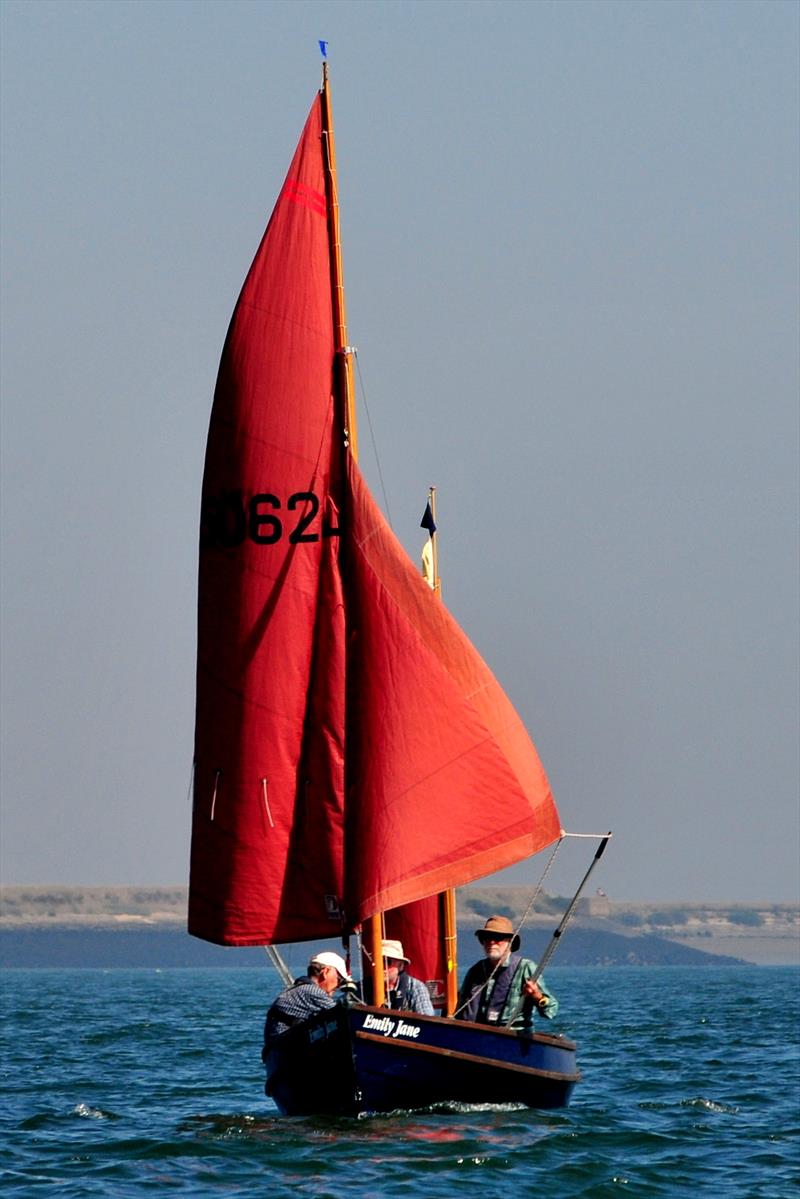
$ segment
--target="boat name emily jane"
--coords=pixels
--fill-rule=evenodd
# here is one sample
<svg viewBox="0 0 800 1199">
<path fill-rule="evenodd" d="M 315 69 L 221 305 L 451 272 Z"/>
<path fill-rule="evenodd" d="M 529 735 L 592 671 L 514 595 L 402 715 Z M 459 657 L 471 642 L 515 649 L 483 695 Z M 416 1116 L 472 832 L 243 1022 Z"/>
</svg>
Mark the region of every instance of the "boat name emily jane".
<svg viewBox="0 0 800 1199">
<path fill-rule="evenodd" d="M 411 1025 L 401 1019 L 395 1020 L 388 1016 L 377 1017 L 367 1013 L 362 1029 L 380 1032 L 387 1037 L 403 1037 L 415 1039 L 420 1035 L 420 1026 Z"/>
</svg>

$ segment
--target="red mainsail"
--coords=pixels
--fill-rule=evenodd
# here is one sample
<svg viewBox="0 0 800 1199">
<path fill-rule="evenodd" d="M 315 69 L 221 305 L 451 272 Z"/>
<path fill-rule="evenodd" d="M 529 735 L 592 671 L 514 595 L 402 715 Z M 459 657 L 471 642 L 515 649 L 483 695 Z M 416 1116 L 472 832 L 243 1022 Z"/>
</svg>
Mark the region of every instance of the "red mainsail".
<svg viewBox="0 0 800 1199">
<path fill-rule="evenodd" d="M 240 294 L 223 351 L 210 423 L 203 486 L 200 548 L 195 772 L 189 931 L 213 942 L 239 945 L 304 939 L 340 931 L 337 908 L 343 889 L 344 616 L 338 567 L 342 442 L 333 394 L 334 341 L 321 106 L 319 97 L 313 106 L 270 222 Z"/>
<path fill-rule="evenodd" d="M 189 932 L 218 944 L 243 945 L 309 940 L 344 933 L 376 912 L 395 909 L 493 872 L 538 851 L 560 835 L 559 819 L 544 772 L 521 722 L 485 663 L 407 558 L 366 488 L 345 440 L 334 330 L 326 148 L 320 98 L 316 98 L 272 217 L 241 292 L 224 347 L 210 424 L 203 487 L 200 547 L 195 773 Z M 399 912 L 394 935 L 416 926 Z"/>
</svg>

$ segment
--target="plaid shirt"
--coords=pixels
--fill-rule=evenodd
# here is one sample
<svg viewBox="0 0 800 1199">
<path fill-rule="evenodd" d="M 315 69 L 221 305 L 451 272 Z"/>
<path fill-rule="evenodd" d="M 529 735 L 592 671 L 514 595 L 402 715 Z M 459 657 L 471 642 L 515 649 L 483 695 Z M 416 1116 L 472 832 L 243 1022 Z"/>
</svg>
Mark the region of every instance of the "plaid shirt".
<svg viewBox="0 0 800 1199">
<path fill-rule="evenodd" d="M 295 1024 L 310 1017 L 320 1011 L 336 1007 L 336 1001 L 329 995 L 313 980 L 304 976 L 280 994 L 268 1011 L 265 1023 L 264 1036 L 264 1054 L 269 1048 L 271 1043 Z"/>
<path fill-rule="evenodd" d="M 402 971 L 398 977 L 397 986 L 393 989 L 387 990 L 387 1002 L 390 1009 L 398 1010 L 411 1011 L 427 1015 L 436 1015 L 428 988 L 422 981 Z M 365 1003 L 372 1004 L 372 979 L 366 978 L 362 984 Z"/>
<path fill-rule="evenodd" d="M 422 981 L 404 972 L 402 976 L 406 981 L 406 995 L 395 1000 L 396 992 L 390 990 L 389 994 L 391 1007 L 412 1011 L 422 1014 L 431 1015 L 435 1014 L 431 998 L 428 989 Z"/>
</svg>

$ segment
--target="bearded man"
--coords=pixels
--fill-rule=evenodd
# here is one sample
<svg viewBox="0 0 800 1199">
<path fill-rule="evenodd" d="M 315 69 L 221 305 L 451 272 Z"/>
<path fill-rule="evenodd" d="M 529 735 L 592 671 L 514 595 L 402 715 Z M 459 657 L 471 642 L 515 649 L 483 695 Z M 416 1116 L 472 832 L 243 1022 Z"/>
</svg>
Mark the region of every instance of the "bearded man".
<svg viewBox="0 0 800 1199">
<path fill-rule="evenodd" d="M 475 935 L 483 946 L 484 957 L 469 969 L 462 984 L 456 1016 L 461 1019 L 531 1031 L 534 1011 L 546 1019 L 553 1019 L 558 1011 L 558 1001 L 546 985 L 542 975 L 534 982 L 536 963 L 517 954 L 521 942 L 510 920 L 497 914 L 488 918 L 483 928 L 476 930 Z"/>
</svg>

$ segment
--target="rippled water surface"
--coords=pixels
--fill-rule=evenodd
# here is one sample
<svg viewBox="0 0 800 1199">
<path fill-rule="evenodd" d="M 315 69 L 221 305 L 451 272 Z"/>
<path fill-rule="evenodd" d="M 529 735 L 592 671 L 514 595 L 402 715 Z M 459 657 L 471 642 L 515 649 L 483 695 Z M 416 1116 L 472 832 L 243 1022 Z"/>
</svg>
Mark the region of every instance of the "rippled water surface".
<svg viewBox="0 0 800 1199">
<path fill-rule="evenodd" d="M 557 1028 L 578 1040 L 583 1076 L 569 1109 L 558 1113 L 489 1109 L 405 1114 L 350 1120 L 281 1118 L 263 1094 L 260 1041 L 265 1006 L 278 989 L 276 975 L 267 969 L 5 971 L 2 994 L 2 1186 L 12 1196 L 142 1196 L 149 1194 L 393 1197 L 520 1196 L 664 1196 L 698 1194 L 785 1198 L 797 1190 L 800 1096 L 798 972 L 791 968 L 552 969 L 547 976 L 563 1007 Z"/>
</svg>

